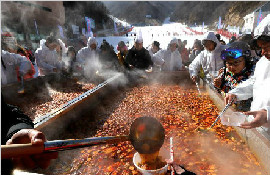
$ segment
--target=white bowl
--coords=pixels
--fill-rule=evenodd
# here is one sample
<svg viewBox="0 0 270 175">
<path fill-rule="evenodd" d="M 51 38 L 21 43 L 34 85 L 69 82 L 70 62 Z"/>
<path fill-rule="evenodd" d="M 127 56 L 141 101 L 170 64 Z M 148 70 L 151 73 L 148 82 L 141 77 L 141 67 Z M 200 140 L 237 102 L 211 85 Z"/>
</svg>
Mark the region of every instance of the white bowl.
<svg viewBox="0 0 270 175">
<path fill-rule="evenodd" d="M 211 71 L 209 72 L 214 78 L 218 77 L 219 71 Z"/>
<path fill-rule="evenodd" d="M 240 124 L 244 123 L 246 119 L 247 116 L 244 114 L 240 112 L 234 112 L 230 114 L 224 114 L 221 118 L 221 122 L 223 125 L 232 126 L 240 126 Z"/>
<path fill-rule="evenodd" d="M 167 163 L 164 167 L 163 167 L 159 169 L 153 170 L 146 170 L 139 167 L 138 164 L 139 162 L 140 164 L 141 160 L 140 156 L 138 152 L 136 152 L 133 157 L 133 163 L 139 172 L 140 172 L 144 175 L 165 175 L 167 173 L 168 165 Z M 165 161 L 165 159 L 169 159 L 170 158 L 170 154 L 169 151 L 164 150 L 166 149 L 161 149 L 159 153 L 159 156 L 161 156 L 162 161 Z"/>
</svg>

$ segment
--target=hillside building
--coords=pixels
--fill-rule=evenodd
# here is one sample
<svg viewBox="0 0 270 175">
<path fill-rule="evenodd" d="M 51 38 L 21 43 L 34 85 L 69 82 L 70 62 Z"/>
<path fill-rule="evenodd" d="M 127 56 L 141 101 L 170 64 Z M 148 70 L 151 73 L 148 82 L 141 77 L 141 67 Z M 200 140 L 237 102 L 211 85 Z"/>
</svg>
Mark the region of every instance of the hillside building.
<svg viewBox="0 0 270 175">
<path fill-rule="evenodd" d="M 261 20 L 269 14 L 270 14 L 270 2 L 267 2 L 267 3 L 260 7 L 256 9 L 256 10 L 249 14 L 244 17 L 245 22 L 243 27 L 242 29 L 242 33 L 246 34 L 250 34 L 254 32 L 254 30 L 257 26 L 258 19 L 260 12 L 260 8 L 261 10 Z"/>
</svg>

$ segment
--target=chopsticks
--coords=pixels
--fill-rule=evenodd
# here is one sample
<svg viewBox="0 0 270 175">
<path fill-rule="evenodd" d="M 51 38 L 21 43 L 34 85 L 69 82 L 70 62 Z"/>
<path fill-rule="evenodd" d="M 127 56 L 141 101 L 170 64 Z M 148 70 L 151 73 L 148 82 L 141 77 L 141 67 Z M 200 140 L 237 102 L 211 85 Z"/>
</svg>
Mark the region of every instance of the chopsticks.
<svg viewBox="0 0 270 175">
<path fill-rule="evenodd" d="M 170 137 L 170 157 L 172 164 L 174 160 L 173 142 L 173 137 Z M 175 175 L 173 166 L 171 165 L 170 169 L 171 167 L 171 175 Z"/>
</svg>

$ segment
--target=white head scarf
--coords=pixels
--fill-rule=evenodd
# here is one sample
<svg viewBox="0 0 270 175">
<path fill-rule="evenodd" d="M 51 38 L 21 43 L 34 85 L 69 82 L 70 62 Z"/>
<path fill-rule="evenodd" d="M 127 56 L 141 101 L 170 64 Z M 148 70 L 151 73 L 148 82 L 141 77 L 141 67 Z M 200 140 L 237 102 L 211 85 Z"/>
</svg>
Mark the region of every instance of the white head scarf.
<svg viewBox="0 0 270 175">
<path fill-rule="evenodd" d="M 174 43 L 178 45 L 179 45 L 178 40 L 175 38 L 173 38 L 170 42 L 170 44 L 174 44 Z"/>
</svg>

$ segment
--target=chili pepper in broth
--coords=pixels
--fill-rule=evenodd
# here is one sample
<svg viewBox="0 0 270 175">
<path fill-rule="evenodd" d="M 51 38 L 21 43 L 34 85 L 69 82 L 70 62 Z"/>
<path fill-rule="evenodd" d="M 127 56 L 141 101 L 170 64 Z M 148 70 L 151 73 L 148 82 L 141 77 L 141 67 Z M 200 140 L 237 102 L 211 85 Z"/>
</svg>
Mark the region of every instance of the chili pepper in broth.
<svg viewBox="0 0 270 175">
<path fill-rule="evenodd" d="M 202 94 L 198 97 L 198 91 L 194 88 L 183 88 L 177 85 L 168 85 L 155 84 L 137 87 L 124 92 L 126 97 L 117 104 L 110 104 L 104 111 L 97 109 L 99 112 L 97 118 L 101 120 L 106 116 L 103 126 L 98 129 L 95 136 L 108 136 L 129 134 L 129 129 L 133 121 L 138 117 L 150 115 L 157 118 L 162 124 L 165 130 L 165 139 L 163 147 L 169 149 L 169 138 L 174 137 L 174 156 L 175 162 L 196 173 L 202 175 L 220 175 L 233 173 L 239 175 L 246 175 L 246 171 L 256 174 L 263 174 L 264 170 L 260 166 L 254 155 L 236 133 L 232 127 L 223 126 L 219 121 L 213 128 L 214 132 L 208 135 L 195 131 L 197 127 L 202 127 L 207 128 L 213 123 L 218 113 L 218 109 L 207 94 Z M 83 171 L 87 174 L 140 174 L 133 165 L 132 157 L 136 152 L 129 141 L 121 142 L 122 143 L 95 146 L 83 149 L 84 151 L 80 152 L 70 165 L 72 168 L 67 168 L 68 172 L 63 170 L 58 170 L 56 175 L 63 174 L 79 174 L 78 170 Z M 231 172 L 223 168 L 227 167 Z M 233 158 L 229 161 L 227 157 Z M 142 125 L 140 130 L 144 129 Z M 219 156 L 220 161 L 216 159 Z M 221 163 L 220 160 L 226 161 Z M 231 168 L 234 166 L 238 168 Z"/>
</svg>

